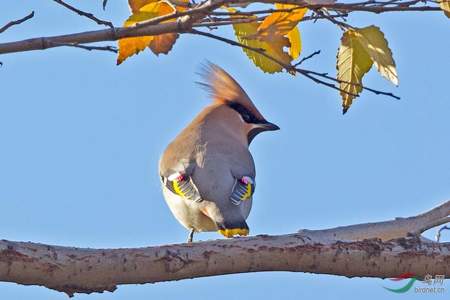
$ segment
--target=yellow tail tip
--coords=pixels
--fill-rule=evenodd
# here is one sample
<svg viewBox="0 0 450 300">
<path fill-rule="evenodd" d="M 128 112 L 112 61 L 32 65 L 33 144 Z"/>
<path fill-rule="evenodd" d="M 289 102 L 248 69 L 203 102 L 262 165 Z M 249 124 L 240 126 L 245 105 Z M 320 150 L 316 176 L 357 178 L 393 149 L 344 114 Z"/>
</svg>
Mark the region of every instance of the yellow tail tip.
<svg viewBox="0 0 450 300">
<path fill-rule="evenodd" d="M 243 228 L 236 228 L 232 229 L 224 229 L 218 230 L 219 233 L 228 238 L 231 238 L 237 235 L 242 236 L 247 236 L 249 233 L 249 229 Z"/>
</svg>

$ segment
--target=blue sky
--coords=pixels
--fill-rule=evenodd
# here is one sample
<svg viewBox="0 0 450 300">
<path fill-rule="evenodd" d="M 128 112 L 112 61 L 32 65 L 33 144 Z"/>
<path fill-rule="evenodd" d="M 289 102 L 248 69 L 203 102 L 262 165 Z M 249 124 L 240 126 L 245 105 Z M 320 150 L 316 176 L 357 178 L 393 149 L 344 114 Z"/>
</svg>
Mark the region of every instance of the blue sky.
<svg viewBox="0 0 450 300">
<path fill-rule="evenodd" d="M 170 55 L 157 57 L 147 51 L 116 67 L 114 54 L 63 48 L 1 56 L 0 92 L 0 238 L 84 247 L 134 247 L 184 242 L 187 233 L 171 215 L 160 193 L 157 165 L 161 153 L 167 144 L 208 102 L 207 96 L 195 83 L 201 63 L 210 60 L 230 72 L 242 85 L 267 119 L 279 125 L 280 131 L 262 134 L 256 138 L 251 147 L 257 168 L 257 189 L 253 208 L 248 221 L 252 234 L 284 234 L 303 228 L 314 229 L 414 215 L 450 199 L 450 97 L 448 92 L 450 37 L 449 20 L 441 13 L 373 15 L 361 13 L 349 19 L 354 26 L 379 25 L 389 40 L 398 68 L 400 86 L 396 89 L 372 70 L 364 80 L 368 86 L 394 92 L 402 97 L 400 101 L 364 92 L 346 115 L 342 116 L 339 94 L 299 76 L 293 77 L 287 74 L 267 75 L 256 69 L 241 50 L 202 37 L 185 35 L 178 40 Z M 334 276 L 278 272 L 233 275 L 163 283 L 120 287 L 115 293 L 77 295 L 76 299 L 193 299 L 199 298 L 234 299 L 263 297 L 267 299 L 294 299 L 318 297 L 322 299 L 359 298 L 372 299 L 397 298 L 424 299 L 422 294 L 392 295 L 381 287 L 391 283 L 377 279 L 350 279 Z M 0 42 L 102 28 L 68 11 L 51 1 L 20 1 L 0 1 L 0 25 L 35 10 L 35 18 L 0 35 Z M 335 74 L 335 57 L 340 38 L 340 31 L 326 22 L 300 24 L 305 55 L 319 49 L 323 51 L 304 67 Z M 42 288 L 0 283 L 0 299 L 66 299 L 65 295 Z M 106 12 L 102 12 L 99 0 L 79 6 L 119 25 L 128 15 L 127 1 L 110 1 Z M 220 238 L 216 233 L 196 235 L 201 240 Z M 230 29 L 217 32 L 232 38 Z M 432 299 L 448 299 L 448 292 Z M 292 189 L 287 189 L 286 181 L 293 182 Z"/>
</svg>

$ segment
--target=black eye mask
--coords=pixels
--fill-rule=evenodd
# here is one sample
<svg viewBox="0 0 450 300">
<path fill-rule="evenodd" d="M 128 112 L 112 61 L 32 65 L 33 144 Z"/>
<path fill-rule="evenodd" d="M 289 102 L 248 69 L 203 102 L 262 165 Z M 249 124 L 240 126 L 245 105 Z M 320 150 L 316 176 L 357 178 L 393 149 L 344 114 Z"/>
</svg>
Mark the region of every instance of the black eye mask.
<svg viewBox="0 0 450 300">
<path fill-rule="evenodd" d="M 228 104 L 228 106 L 238 112 L 246 123 L 255 123 L 253 124 L 263 123 L 259 119 L 240 103 L 232 102 Z"/>
</svg>

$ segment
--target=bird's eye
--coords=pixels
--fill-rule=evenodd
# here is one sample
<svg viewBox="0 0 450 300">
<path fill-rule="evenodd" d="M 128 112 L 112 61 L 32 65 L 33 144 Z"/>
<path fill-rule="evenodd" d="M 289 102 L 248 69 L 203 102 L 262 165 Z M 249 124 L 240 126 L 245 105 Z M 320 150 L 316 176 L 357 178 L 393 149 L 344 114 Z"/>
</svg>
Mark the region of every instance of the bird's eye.
<svg viewBox="0 0 450 300">
<path fill-rule="evenodd" d="M 251 122 L 251 117 L 248 113 L 244 112 L 243 114 L 242 112 L 242 116 L 244 120 L 244 121 L 248 123 Z"/>
</svg>

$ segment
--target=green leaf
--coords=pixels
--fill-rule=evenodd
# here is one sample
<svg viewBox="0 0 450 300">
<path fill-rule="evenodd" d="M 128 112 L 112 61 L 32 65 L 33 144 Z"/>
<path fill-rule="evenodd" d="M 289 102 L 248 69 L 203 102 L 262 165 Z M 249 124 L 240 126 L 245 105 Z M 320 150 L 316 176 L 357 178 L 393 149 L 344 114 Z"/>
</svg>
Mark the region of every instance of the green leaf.
<svg viewBox="0 0 450 300">
<path fill-rule="evenodd" d="M 362 78 L 370 69 L 373 63 L 371 58 L 360 43 L 359 35 L 356 30 L 350 29 L 343 34 L 337 56 L 337 79 L 341 81 L 340 86 L 342 99 L 343 113 L 345 114 L 351 105 L 356 96 L 362 91 Z"/>
</svg>

